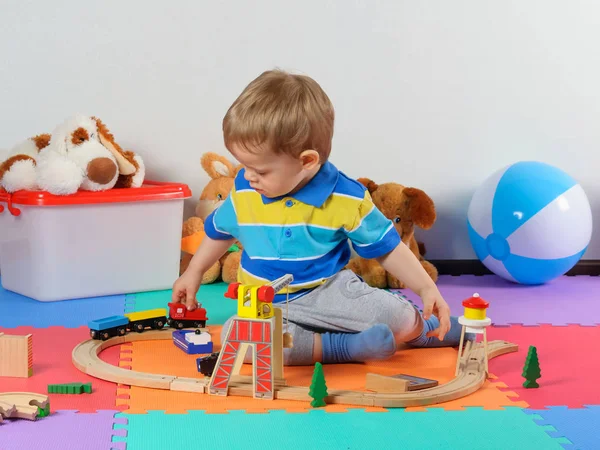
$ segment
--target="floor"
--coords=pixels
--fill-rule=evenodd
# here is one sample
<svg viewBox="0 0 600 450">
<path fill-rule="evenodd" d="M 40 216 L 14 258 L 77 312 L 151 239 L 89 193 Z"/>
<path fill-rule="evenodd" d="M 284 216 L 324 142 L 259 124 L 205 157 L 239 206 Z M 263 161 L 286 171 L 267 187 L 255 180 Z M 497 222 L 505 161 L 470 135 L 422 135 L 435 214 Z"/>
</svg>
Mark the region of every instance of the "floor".
<svg viewBox="0 0 600 450">
<path fill-rule="evenodd" d="M 49 303 L 43 303 L 0 289 L 0 331 L 9 334 L 33 334 L 34 374 L 30 379 L 0 378 L 0 392 L 27 391 L 45 393 L 49 383 L 92 382 L 93 394 L 71 395 L 50 394 L 52 414 L 36 421 L 6 420 L 0 425 L 0 450 L 56 449 L 65 450 L 125 449 L 132 450 L 198 448 L 224 449 L 257 448 L 399 449 L 453 449 L 465 446 L 481 449 L 600 449 L 600 390 L 594 376 L 600 372 L 600 360 L 596 347 L 600 339 L 600 277 L 563 277 L 542 287 L 517 286 L 491 276 L 442 276 L 437 285 L 455 314 L 462 312 L 461 301 L 476 292 L 491 303 L 488 313 L 494 324 L 488 329 L 488 338 L 517 342 L 520 351 L 490 360 L 490 378 L 480 390 L 464 398 L 426 408 L 387 409 L 332 405 L 314 410 L 305 402 L 279 400 L 272 402 L 230 396 L 225 398 L 118 385 L 81 374 L 71 363 L 71 350 L 88 336 L 87 322 L 92 319 L 165 306 L 171 295 L 166 291 Z M 326 366 L 324 372 L 328 388 L 363 389 L 366 372 L 387 374 L 406 373 L 446 382 L 453 378 L 456 348 L 400 350 L 391 360 L 381 363 Z M 101 354 L 101 358 L 112 364 L 134 370 L 196 377 L 195 355 L 187 355 L 166 340 L 114 346 Z M 208 324 L 217 348 L 219 327 L 235 310 L 235 302 L 224 298 L 225 284 L 204 285 L 199 293 L 209 318 Z M 542 375 L 539 389 L 523 389 L 523 366 L 529 345 L 537 346 Z M 312 366 L 284 370 L 288 384 L 309 386 L 312 375 Z M 407 290 L 398 293 L 419 304 L 417 295 Z"/>
</svg>

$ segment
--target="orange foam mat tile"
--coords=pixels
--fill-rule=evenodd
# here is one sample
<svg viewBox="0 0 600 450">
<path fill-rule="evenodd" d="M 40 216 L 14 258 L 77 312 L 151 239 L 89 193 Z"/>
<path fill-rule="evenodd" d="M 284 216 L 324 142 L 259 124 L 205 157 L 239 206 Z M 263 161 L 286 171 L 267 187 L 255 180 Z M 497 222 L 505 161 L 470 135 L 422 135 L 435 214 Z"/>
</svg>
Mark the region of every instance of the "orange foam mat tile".
<svg viewBox="0 0 600 450">
<path fill-rule="evenodd" d="M 190 410 L 204 410 L 210 413 L 226 413 L 230 410 L 244 410 L 250 413 L 263 413 L 269 410 L 283 409 L 289 412 L 304 412 L 311 409 L 309 402 L 286 400 L 260 400 L 247 397 L 228 396 L 224 397 L 198 393 L 180 392 L 131 386 L 128 399 L 120 395 L 118 401 L 126 407 L 122 411 L 132 414 L 145 413 L 150 410 L 162 410 L 169 414 L 185 413 Z M 452 348 L 439 349 L 403 349 L 389 360 L 362 364 L 324 365 L 324 372 L 328 389 L 365 390 L 366 374 L 370 372 L 386 375 L 402 373 L 438 380 L 442 384 L 453 379 L 457 354 L 457 350 Z M 139 341 L 132 344 L 130 365 L 132 370 L 160 374 L 164 374 L 196 378 L 200 377 L 196 367 L 196 360 L 199 355 L 188 355 L 175 346 L 171 341 Z M 488 380 L 480 390 L 464 398 L 436 405 L 449 410 L 460 410 L 465 407 L 476 406 L 486 409 L 502 409 L 506 406 L 516 406 L 527 407 L 527 403 L 520 401 L 513 392 L 502 392 L 497 388 L 506 386 L 493 380 Z M 314 367 L 310 366 L 284 367 L 284 374 L 287 384 L 291 386 L 310 386 Z M 359 408 L 368 411 L 387 411 L 383 408 L 346 405 L 328 405 L 324 408 L 329 412 L 344 412 L 351 408 Z M 215 352 L 220 348 L 220 326 L 214 326 L 209 328 L 214 344 Z M 240 373 L 251 375 L 251 365 L 244 365 Z M 424 411 L 425 407 L 410 407 L 407 411 Z M 493 369 L 494 359 L 490 363 L 490 370 Z"/>
</svg>

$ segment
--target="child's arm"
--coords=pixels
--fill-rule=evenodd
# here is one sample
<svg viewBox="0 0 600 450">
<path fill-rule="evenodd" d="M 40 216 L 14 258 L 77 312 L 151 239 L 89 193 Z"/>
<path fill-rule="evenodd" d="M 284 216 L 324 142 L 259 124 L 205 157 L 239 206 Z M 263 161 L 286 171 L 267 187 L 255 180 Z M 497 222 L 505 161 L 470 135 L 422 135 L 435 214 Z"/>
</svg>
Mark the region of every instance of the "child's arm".
<svg viewBox="0 0 600 450">
<path fill-rule="evenodd" d="M 189 310 L 195 309 L 197 305 L 196 295 L 200 287 L 203 275 L 222 255 L 226 253 L 230 246 L 235 242 L 235 238 L 222 240 L 215 240 L 205 236 L 185 272 L 178 278 L 174 284 L 172 294 L 172 301 L 176 303 L 180 301 L 186 305 Z"/>
<path fill-rule="evenodd" d="M 441 295 L 435 284 L 416 257 L 405 244 L 401 241 L 392 251 L 376 259 L 386 270 L 398 279 L 404 282 L 408 288 L 412 290 L 420 296 L 424 304 L 423 314 L 426 321 L 433 312 L 439 318 L 440 324 L 439 329 L 434 330 L 427 336 L 437 335 L 440 340 L 443 340 L 444 336 L 450 329 L 450 308 Z"/>
<path fill-rule="evenodd" d="M 426 272 L 417 258 L 402 241 L 393 224 L 374 204 L 369 192 L 365 190 L 363 199 L 358 208 L 352 224 L 348 229 L 348 237 L 353 243 L 354 248 L 358 255 L 368 259 L 375 259 L 389 272 L 404 283 L 411 289 L 420 296 L 424 304 L 424 317 L 427 321 L 433 312 L 439 319 L 440 323 L 439 328 L 429 332 L 428 336 L 437 335 L 441 341 L 450 329 L 450 310 L 434 283 Z"/>
<path fill-rule="evenodd" d="M 173 286 L 172 301 L 185 303 L 191 311 L 197 307 L 196 295 L 200 287 L 204 273 L 222 256 L 223 256 L 239 236 L 239 230 L 233 198 L 236 194 L 236 184 L 239 179 L 243 179 L 243 171 L 240 171 L 236 177 L 232 191 L 218 208 L 210 213 L 204 220 L 204 226 L 205 236 L 195 253 L 185 273 L 180 276 Z"/>
</svg>

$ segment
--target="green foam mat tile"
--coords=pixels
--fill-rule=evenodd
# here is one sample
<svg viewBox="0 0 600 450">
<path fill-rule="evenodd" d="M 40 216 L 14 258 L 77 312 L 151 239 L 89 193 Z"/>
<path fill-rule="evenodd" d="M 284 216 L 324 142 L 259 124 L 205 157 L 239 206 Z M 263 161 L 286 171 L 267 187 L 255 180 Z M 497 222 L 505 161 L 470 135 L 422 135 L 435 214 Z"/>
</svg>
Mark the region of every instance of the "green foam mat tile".
<svg viewBox="0 0 600 450">
<path fill-rule="evenodd" d="M 237 302 L 233 300 L 224 297 L 228 284 L 222 282 L 210 284 L 202 285 L 197 295 L 198 300 L 207 311 L 208 320 L 207 325 L 223 324 L 226 320 L 237 312 Z M 126 301 L 128 312 L 135 312 L 158 308 L 168 308 L 168 304 L 171 300 L 172 290 L 153 291 L 133 294 L 128 295 Z"/>
<path fill-rule="evenodd" d="M 178 450 L 192 447 L 201 442 L 201 447 L 209 449 L 290 449 L 307 448 L 344 449 L 442 449 L 483 448 L 487 450 L 550 449 L 562 449 L 560 441 L 549 436 L 546 429 L 537 425 L 531 416 L 524 414 L 520 408 L 508 408 L 504 410 L 490 411 L 479 408 L 468 408 L 464 411 L 445 411 L 439 408 L 431 408 L 425 412 L 408 413 L 401 409 L 378 413 L 355 409 L 343 414 L 314 410 L 307 413 L 287 413 L 283 411 L 271 411 L 267 414 L 247 414 L 242 411 L 230 411 L 226 414 L 206 414 L 202 411 L 189 411 L 187 415 L 165 414 L 161 411 L 151 411 L 146 414 L 119 414 L 128 419 L 127 450 Z"/>
</svg>

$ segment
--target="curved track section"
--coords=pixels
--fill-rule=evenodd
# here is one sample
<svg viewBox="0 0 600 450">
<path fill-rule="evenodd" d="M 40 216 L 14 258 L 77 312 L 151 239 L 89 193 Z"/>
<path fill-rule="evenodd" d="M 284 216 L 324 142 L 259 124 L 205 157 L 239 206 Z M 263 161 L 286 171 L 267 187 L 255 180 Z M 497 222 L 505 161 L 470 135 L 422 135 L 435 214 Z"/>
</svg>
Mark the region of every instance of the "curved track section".
<svg viewBox="0 0 600 450">
<path fill-rule="evenodd" d="M 467 345 L 461 359 L 458 376 L 448 383 L 419 391 L 399 393 L 377 393 L 361 391 L 329 390 L 329 395 L 326 399 L 326 403 L 365 406 L 396 407 L 423 406 L 445 402 L 466 396 L 478 390 L 484 383 L 487 377 L 485 370 L 483 345 L 479 343 L 472 346 Z M 112 346 L 130 342 L 150 340 L 172 340 L 172 329 L 164 330 L 151 330 L 138 334 L 129 334 L 104 341 L 90 340 L 85 341 L 76 346 L 72 353 L 73 364 L 81 371 L 91 376 L 109 381 L 136 386 L 178 391 L 206 393 L 210 378 L 186 378 L 170 375 L 154 374 L 132 371 L 113 366 L 101 360 L 98 356 L 101 351 Z M 311 401 L 308 387 L 278 386 L 275 392 L 275 398 L 291 400 Z M 489 359 L 518 350 L 518 345 L 503 341 L 490 341 L 488 345 Z M 241 380 L 230 382 L 229 394 L 252 397 L 253 393 L 252 381 L 240 376 Z"/>
<path fill-rule="evenodd" d="M 8 392 L 6 393 L 0 393 L 0 421 L 2 421 L 2 417 L 7 418 L 19 418 L 31 420 L 35 420 L 38 415 L 38 408 L 45 409 L 48 403 L 48 398 L 46 395 L 28 392 Z"/>
</svg>

